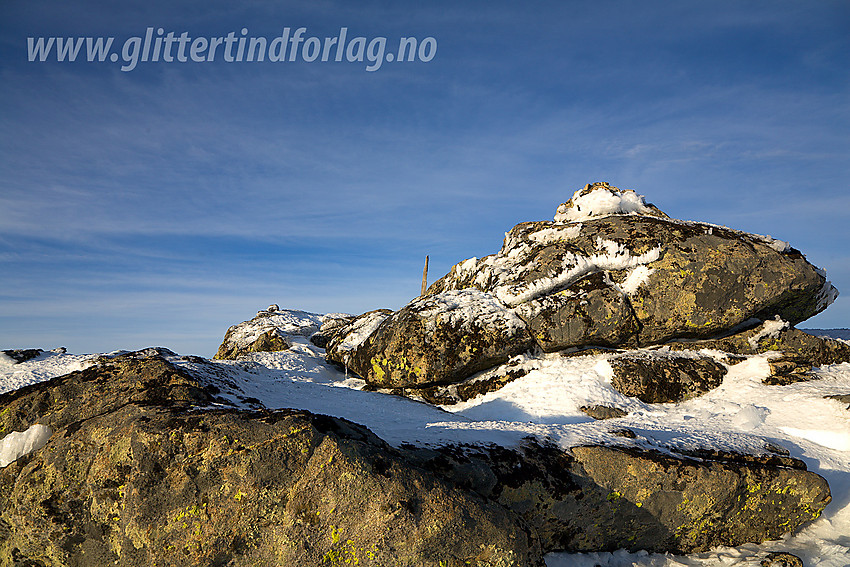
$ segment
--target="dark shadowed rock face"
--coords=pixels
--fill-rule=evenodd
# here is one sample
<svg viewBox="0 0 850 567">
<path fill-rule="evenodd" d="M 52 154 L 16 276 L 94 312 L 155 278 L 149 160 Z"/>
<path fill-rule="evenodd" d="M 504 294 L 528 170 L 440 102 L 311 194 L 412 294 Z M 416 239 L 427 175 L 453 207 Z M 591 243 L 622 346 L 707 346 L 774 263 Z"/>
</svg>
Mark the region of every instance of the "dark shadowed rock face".
<svg viewBox="0 0 850 567">
<path fill-rule="evenodd" d="M 726 367 L 709 357 L 692 353 L 688 356 L 652 351 L 633 351 L 611 357 L 608 361 L 613 370 L 612 386 L 622 394 L 634 397 L 648 403 L 676 402 L 699 396 L 720 385 L 727 371 Z"/>
<path fill-rule="evenodd" d="M 795 555 L 784 552 L 771 552 L 759 563 L 763 567 L 804 567 L 803 561 Z"/>
<path fill-rule="evenodd" d="M 381 322 L 365 339 L 347 350 L 341 348 L 346 340 L 332 341 L 327 347 L 328 358 L 346 365 L 372 385 L 379 387 L 424 387 L 436 384 L 458 382 L 477 372 L 505 362 L 509 357 L 527 350 L 534 344 L 523 321 L 488 294 L 471 289 L 426 296 L 413 301 Z"/>
<path fill-rule="evenodd" d="M 379 388 L 367 385 L 367 389 L 419 399 L 435 405 L 453 405 L 499 389 L 509 383 L 527 374 L 528 369 L 509 361 L 508 363 L 482 373 L 477 374 L 461 382 L 455 384 L 402 388 Z"/>
<path fill-rule="evenodd" d="M 639 331 L 639 324 L 632 310 L 627 295 L 600 271 L 582 278 L 565 290 L 537 298 L 522 304 L 515 311 L 527 323 L 530 333 L 545 352 L 552 352 L 569 348 L 589 345 L 608 346 L 629 344 L 636 345 L 636 337 Z"/>
<path fill-rule="evenodd" d="M 794 467 L 763 464 L 758 457 L 726 455 L 730 460 L 692 459 L 612 447 L 573 447 L 571 456 L 555 448 L 529 443 L 516 450 L 474 447 L 447 447 L 439 449 L 409 449 L 424 467 L 501 503 L 523 517 L 538 533 L 545 550 L 591 551 L 625 549 L 688 553 L 706 550 L 719 545 L 733 545 L 776 538 L 817 518 L 831 499 L 826 481 L 791 458 L 781 461 Z M 776 457 L 766 457 L 763 461 L 772 462 Z"/>
<path fill-rule="evenodd" d="M 543 566 L 537 538 L 503 507 L 408 463 L 367 429 L 347 421 L 296 411 L 250 413 L 232 410 L 198 411 L 192 409 L 213 399 L 209 390 L 155 355 L 150 357 L 122 356 L 98 366 L 0 397 L 5 429 L 34 421 L 51 424 L 54 431 L 46 446 L 0 470 L 0 564 L 69 566 L 134 565 L 378 565 L 489 565 Z"/>
</svg>

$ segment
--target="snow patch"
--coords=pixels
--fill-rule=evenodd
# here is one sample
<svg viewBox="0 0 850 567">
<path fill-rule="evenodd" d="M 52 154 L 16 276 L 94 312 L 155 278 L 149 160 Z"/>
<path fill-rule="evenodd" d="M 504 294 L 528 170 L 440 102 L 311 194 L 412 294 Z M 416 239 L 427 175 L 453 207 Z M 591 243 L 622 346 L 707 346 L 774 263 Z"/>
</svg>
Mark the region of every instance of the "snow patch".
<svg viewBox="0 0 850 567">
<path fill-rule="evenodd" d="M 764 424 L 766 419 L 770 414 L 770 410 L 767 408 L 750 404 L 746 404 L 734 415 L 731 421 L 736 428 L 743 431 L 752 431 Z"/>
<path fill-rule="evenodd" d="M 750 233 L 751 236 L 760 241 L 766 244 L 772 248 L 776 251 L 780 253 L 784 253 L 790 251 L 791 247 L 788 242 L 776 239 L 769 235 L 762 235 Z"/>
<path fill-rule="evenodd" d="M 805 439 L 822 446 L 839 451 L 850 451 L 850 432 L 846 431 L 823 430 L 817 429 L 800 429 L 793 427 L 784 426 L 779 428 L 789 435 Z"/>
<path fill-rule="evenodd" d="M 470 276 L 475 270 L 477 266 L 478 262 L 478 258 L 472 257 L 460 263 L 455 265 L 452 270 L 457 278 L 462 280 Z"/>
<path fill-rule="evenodd" d="M 568 207 L 564 204 L 558 207 L 554 220 L 558 222 L 572 222 L 586 220 L 591 218 L 615 214 L 648 214 L 652 211 L 647 207 L 643 196 L 638 194 L 631 190 L 621 191 L 612 191 L 601 187 L 582 196 L 578 190 L 572 197 L 572 207 Z"/>
<path fill-rule="evenodd" d="M 496 289 L 496 297 L 506 305 L 515 306 L 569 285 L 586 275 L 600 271 L 611 270 L 621 270 L 636 267 L 659 260 L 662 250 L 660 246 L 649 250 L 641 255 L 633 256 L 625 244 L 597 238 L 597 248 L 601 253 L 588 256 L 583 256 L 570 252 L 565 255 L 563 262 L 563 269 L 557 276 L 540 278 L 532 282 L 514 285 L 500 286 Z"/>
<path fill-rule="evenodd" d="M 818 274 L 824 278 L 824 283 L 819 293 L 817 307 L 818 311 L 824 310 L 836 300 L 840 292 L 832 285 L 831 281 L 827 280 L 827 276 L 826 271 L 820 268 L 816 268 Z"/>
<path fill-rule="evenodd" d="M 0 361 L 0 394 L 18 389 L 25 386 L 41 382 L 76 371 L 80 371 L 95 364 L 94 356 L 90 355 L 80 355 L 68 354 L 61 348 L 41 353 L 37 358 L 14 364 L 6 364 Z"/>
<path fill-rule="evenodd" d="M 776 339 L 778 338 L 781 331 L 789 328 L 790 323 L 781 319 L 779 315 L 776 315 L 775 319 L 765 321 L 760 331 L 755 335 L 749 338 L 748 342 L 752 349 L 756 350 L 760 341 L 765 338 Z"/>
<path fill-rule="evenodd" d="M 580 235 L 582 226 L 581 222 L 566 227 L 546 228 L 529 234 L 528 238 L 538 244 L 547 245 L 576 238 Z"/>
<path fill-rule="evenodd" d="M 419 316 L 427 319 L 426 327 L 430 333 L 436 329 L 436 323 L 448 324 L 466 333 L 471 332 L 473 326 L 480 328 L 493 328 L 506 329 L 512 333 L 525 329 L 526 325 L 514 312 L 509 310 L 494 297 L 490 294 L 476 289 L 465 289 L 448 291 L 435 295 L 425 296 L 411 302 L 411 307 Z"/>
<path fill-rule="evenodd" d="M 637 290 L 648 278 L 655 270 L 644 265 L 640 265 L 632 269 L 624 281 L 620 285 L 621 290 L 628 295 L 634 294 Z"/>
<path fill-rule="evenodd" d="M 45 445 L 53 433 L 52 429 L 46 425 L 36 424 L 29 427 L 25 432 L 13 432 L 6 435 L 0 442 L 0 468 L 4 468 L 19 458 L 39 449 Z"/>
<path fill-rule="evenodd" d="M 351 329 L 337 348 L 343 352 L 352 350 L 356 348 L 366 340 L 390 315 L 384 312 L 376 311 L 360 318 L 355 321 Z"/>
</svg>

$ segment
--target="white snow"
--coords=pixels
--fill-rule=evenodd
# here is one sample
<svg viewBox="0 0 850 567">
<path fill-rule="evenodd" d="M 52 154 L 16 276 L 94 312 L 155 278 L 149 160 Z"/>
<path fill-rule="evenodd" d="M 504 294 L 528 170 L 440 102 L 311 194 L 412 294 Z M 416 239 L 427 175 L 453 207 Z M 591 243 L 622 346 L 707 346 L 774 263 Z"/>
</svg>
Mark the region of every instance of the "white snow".
<svg viewBox="0 0 850 567">
<path fill-rule="evenodd" d="M 474 270 L 477 264 L 478 260 L 476 257 L 473 257 L 468 259 L 454 267 L 454 271 L 456 272 L 457 276 L 461 278 L 465 277 Z"/>
<path fill-rule="evenodd" d="M 509 310 L 490 294 L 473 288 L 459 290 L 452 290 L 434 295 L 424 296 L 411 302 L 410 306 L 418 315 L 427 319 L 426 329 L 432 332 L 438 322 L 449 325 L 460 330 L 465 333 L 471 332 L 473 326 L 489 328 L 506 329 L 512 333 L 525 328 L 525 323 L 513 311 Z"/>
<path fill-rule="evenodd" d="M 94 364 L 93 355 L 81 355 L 67 354 L 61 349 L 50 351 L 45 351 L 35 358 L 15 365 L 14 360 L 4 355 L 0 362 L 0 394 L 21 388 L 28 385 L 40 382 L 86 368 Z"/>
<path fill-rule="evenodd" d="M 815 429 L 801 429 L 784 426 L 780 428 L 786 433 L 792 436 L 808 440 L 819 445 L 839 451 L 850 451 L 850 431 L 844 431 L 838 432 L 829 430 Z"/>
<path fill-rule="evenodd" d="M 661 247 L 656 247 L 636 256 L 623 244 L 608 240 L 597 238 L 597 249 L 601 253 L 588 256 L 584 256 L 572 253 L 567 253 L 563 261 L 563 271 L 552 277 L 543 277 L 531 282 L 512 285 L 503 285 L 496 288 L 496 297 L 508 306 L 515 306 L 569 285 L 584 276 L 593 273 L 606 270 L 620 270 L 638 267 L 658 260 L 662 251 Z"/>
<path fill-rule="evenodd" d="M 6 435 L 0 442 L 0 468 L 4 468 L 17 459 L 41 448 L 46 444 L 53 432 L 51 428 L 40 424 L 36 424 L 31 426 L 23 432 L 13 432 Z"/>
<path fill-rule="evenodd" d="M 831 282 L 826 279 L 827 275 L 825 270 L 818 268 L 817 271 L 825 280 L 822 288 L 819 293 L 817 309 L 821 310 L 825 309 L 835 301 L 839 294 L 838 290 L 833 286 Z"/>
<path fill-rule="evenodd" d="M 621 290 L 628 295 L 634 294 L 641 285 L 646 282 L 649 277 L 655 270 L 644 265 L 640 265 L 632 269 L 624 281 L 620 285 Z"/>
<path fill-rule="evenodd" d="M 792 248 L 788 242 L 777 239 L 769 235 L 765 235 L 753 234 L 751 232 L 751 236 L 758 240 L 760 240 L 778 252 L 783 253 L 788 251 Z"/>
<path fill-rule="evenodd" d="M 776 315 L 774 320 L 766 320 L 762 326 L 758 333 L 748 339 L 748 342 L 752 349 L 757 349 L 759 342 L 765 338 L 776 339 L 781 331 L 789 327 L 790 323 L 781 319 L 779 315 Z"/>
<path fill-rule="evenodd" d="M 268 408 L 298 408 L 353 420 L 364 425 L 391 444 L 495 443 L 511 447 L 530 435 L 553 441 L 565 449 L 582 443 L 604 443 L 676 451 L 710 447 L 752 453 L 768 453 L 767 443 L 782 446 L 829 482 L 834 500 L 818 520 L 795 536 L 758 545 L 752 544 L 684 556 L 625 552 L 581 554 L 553 553 L 546 556 L 548 567 L 584 566 L 653 567 L 734 565 L 753 566 L 769 551 L 787 551 L 802 557 L 807 567 L 845 567 L 850 564 L 850 415 L 845 404 L 823 396 L 850 393 L 850 363 L 828 366 L 816 371 L 817 379 L 786 386 L 766 386 L 761 382 L 769 373 L 769 355 L 752 356 L 732 367 L 719 387 L 702 396 L 678 404 L 648 404 L 616 392 L 611 385 L 610 355 L 564 357 L 557 354 L 526 354 L 508 362 L 530 372 L 499 390 L 453 406 L 437 407 L 396 396 L 362 390 L 363 381 L 346 375 L 324 361 L 323 350 L 296 335 L 290 350 L 274 353 L 256 353 L 241 361 L 203 361 L 169 355 L 168 360 L 219 386 L 223 396 L 236 406 L 253 407 L 249 398 L 255 398 Z M 29 362 L 27 384 L 55 375 L 63 357 L 54 354 Z M 609 405 L 629 412 L 625 417 L 597 422 L 580 411 L 581 405 Z M 17 378 L 5 366 L 0 369 L 0 388 L 14 390 Z M 612 431 L 626 427 L 637 434 L 635 440 L 616 436 Z M 83 358 L 64 354 L 66 368 L 81 365 Z M 646 349 L 643 356 L 671 356 L 670 351 Z M 361 335 L 384 318 L 377 315 L 361 328 Z M 722 359 L 717 352 L 705 350 L 699 353 Z"/>
<path fill-rule="evenodd" d="M 528 237 L 536 243 L 546 245 L 576 238 L 580 235 L 582 226 L 581 222 L 563 227 L 544 228 L 529 234 Z"/>
<path fill-rule="evenodd" d="M 646 205 L 644 196 L 638 194 L 631 190 L 621 191 L 600 188 L 580 196 L 581 190 L 577 191 L 571 199 L 573 206 L 569 208 L 564 205 L 558 207 L 554 220 L 558 222 L 573 222 L 585 220 L 592 218 L 614 214 L 634 214 L 647 213 L 651 211 Z"/>
<path fill-rule="evenodd" d="M 507 307 L 514 307 L 567 287 L 579 279 L 593 273 L 614 270 L 629 270 L 629 279 L 624 292 L 633 294 L 652 272 L 651 268 L 635 270 L 635 268 L 654 262 L 660 258 L 663 251 L 661 245 L 636 254 L 626 244 L 598 237 L 594 241 L 595 254 L 592 249 L 577 253 L 571 246 L 559 251 L 560 263 L 554 261 L 541 268 L 536 256 L 546 246 L 576 238 L 581 234 L 582 227 L 581 223 L 565 226 L 550 226 L 535 229 L 535 224 L 520 225 L 506 234 L 503 244 L 498 253 L 480 259 L 471 258 L 454 266 L 451 275 L 458 287 L 474 287 L 491 291 L 496 298 Z"/>
</svg>

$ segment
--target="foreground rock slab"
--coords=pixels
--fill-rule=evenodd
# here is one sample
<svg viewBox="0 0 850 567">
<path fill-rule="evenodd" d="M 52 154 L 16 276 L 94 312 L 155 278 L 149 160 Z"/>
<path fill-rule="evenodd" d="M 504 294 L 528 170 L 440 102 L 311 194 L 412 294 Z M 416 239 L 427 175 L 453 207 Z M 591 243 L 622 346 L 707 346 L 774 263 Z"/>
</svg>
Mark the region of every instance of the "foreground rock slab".
<svg viewBox="0 0 850 567">
<path fill-rule="evenodd" d="M 71 566 L 129 565 L 385 565 L 434 566 L 489 565 L 543 566 L 537 536 L 507 509 L 408 463 L 364 427 L 342 420 L 297 411 L 247 412 L 232 410 L 196 411 L 215 397 L 208 389 L 155 354 L 107 359 L 102 365 L 2 396 L 4 431 L 34 419 L 49 424 L 54 432 L 44 447 L 0 470 L 0 564 Z M 86 406 L 74 406 L 77 398 L 89 401 Z"/>
<path fill-rule="evenodd" d="M 628 549 L 687 552 L 776 538 L 816 518 L 831 499 L 826 481 L 790 457 L 738 455 L 707 451 L 696 455 L 671 454 L 626 447 L 582 446 L 567 450 L 533 441 L 511 448 L 492 446 L 391 447 L 366 428 L 353 422 L 297 410 L 251 411 L 226 408 L 217 388 L 168 361 L 177 355 L 161 348 L 101 358 L 95 366 L 0 396 L 0 433 L 24 430 L 36 423 L 50 429 L 45 443 L 0 470 L 0 564 L 57 566 L 144 565 L 270 565 L 542 566 L 544 552 Z"/>
</svg>

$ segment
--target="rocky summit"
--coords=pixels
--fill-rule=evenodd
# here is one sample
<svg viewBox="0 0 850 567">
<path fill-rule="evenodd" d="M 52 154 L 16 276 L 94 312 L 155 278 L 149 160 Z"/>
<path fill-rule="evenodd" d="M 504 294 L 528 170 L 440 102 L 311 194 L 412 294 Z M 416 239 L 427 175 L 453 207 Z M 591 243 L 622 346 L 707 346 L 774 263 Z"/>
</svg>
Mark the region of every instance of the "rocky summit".
<svg viewBox="0 0 850 567">
<path fill-rule="evenodd" d="M 850 437 L 808 430 L 801 424 L 761 430 L 773 411 L 806 403 L 840 423 L 847 419 L 847 385 L 823 379 L 850 359 L 848 342 L 805 333 L 793 326 L 826 308 L 838 295 L 823 273 L 787 243 L 714 225 L 672 219 L 637 193 L 594 182 L 557 207 L 554 221 L 522 222 L 508 231 L 500 249 L 489 257 L 465 259 L 400 310 L 378 309 L 360 315 L 311 313 L 272 305 L 228 330 L 214 360 L 179 355 L 163 347 L 84 358 L 59 350 L 3 350 L 0 368 L 16 379 L 0 400 L 0 564 L 21 566 L 286 565 L 545 567 L 544 553 L 618 550 L 689 553 L 778 539 L 807 526 L 825 511 L 833 498 L 826 478 L 808 468 L 799 446 L 776 439 L 782 432 L 850 451 Z M 757 558 L 764 564 L 784 564 L 795 555 L 772 551 Z"/>
</svg>

